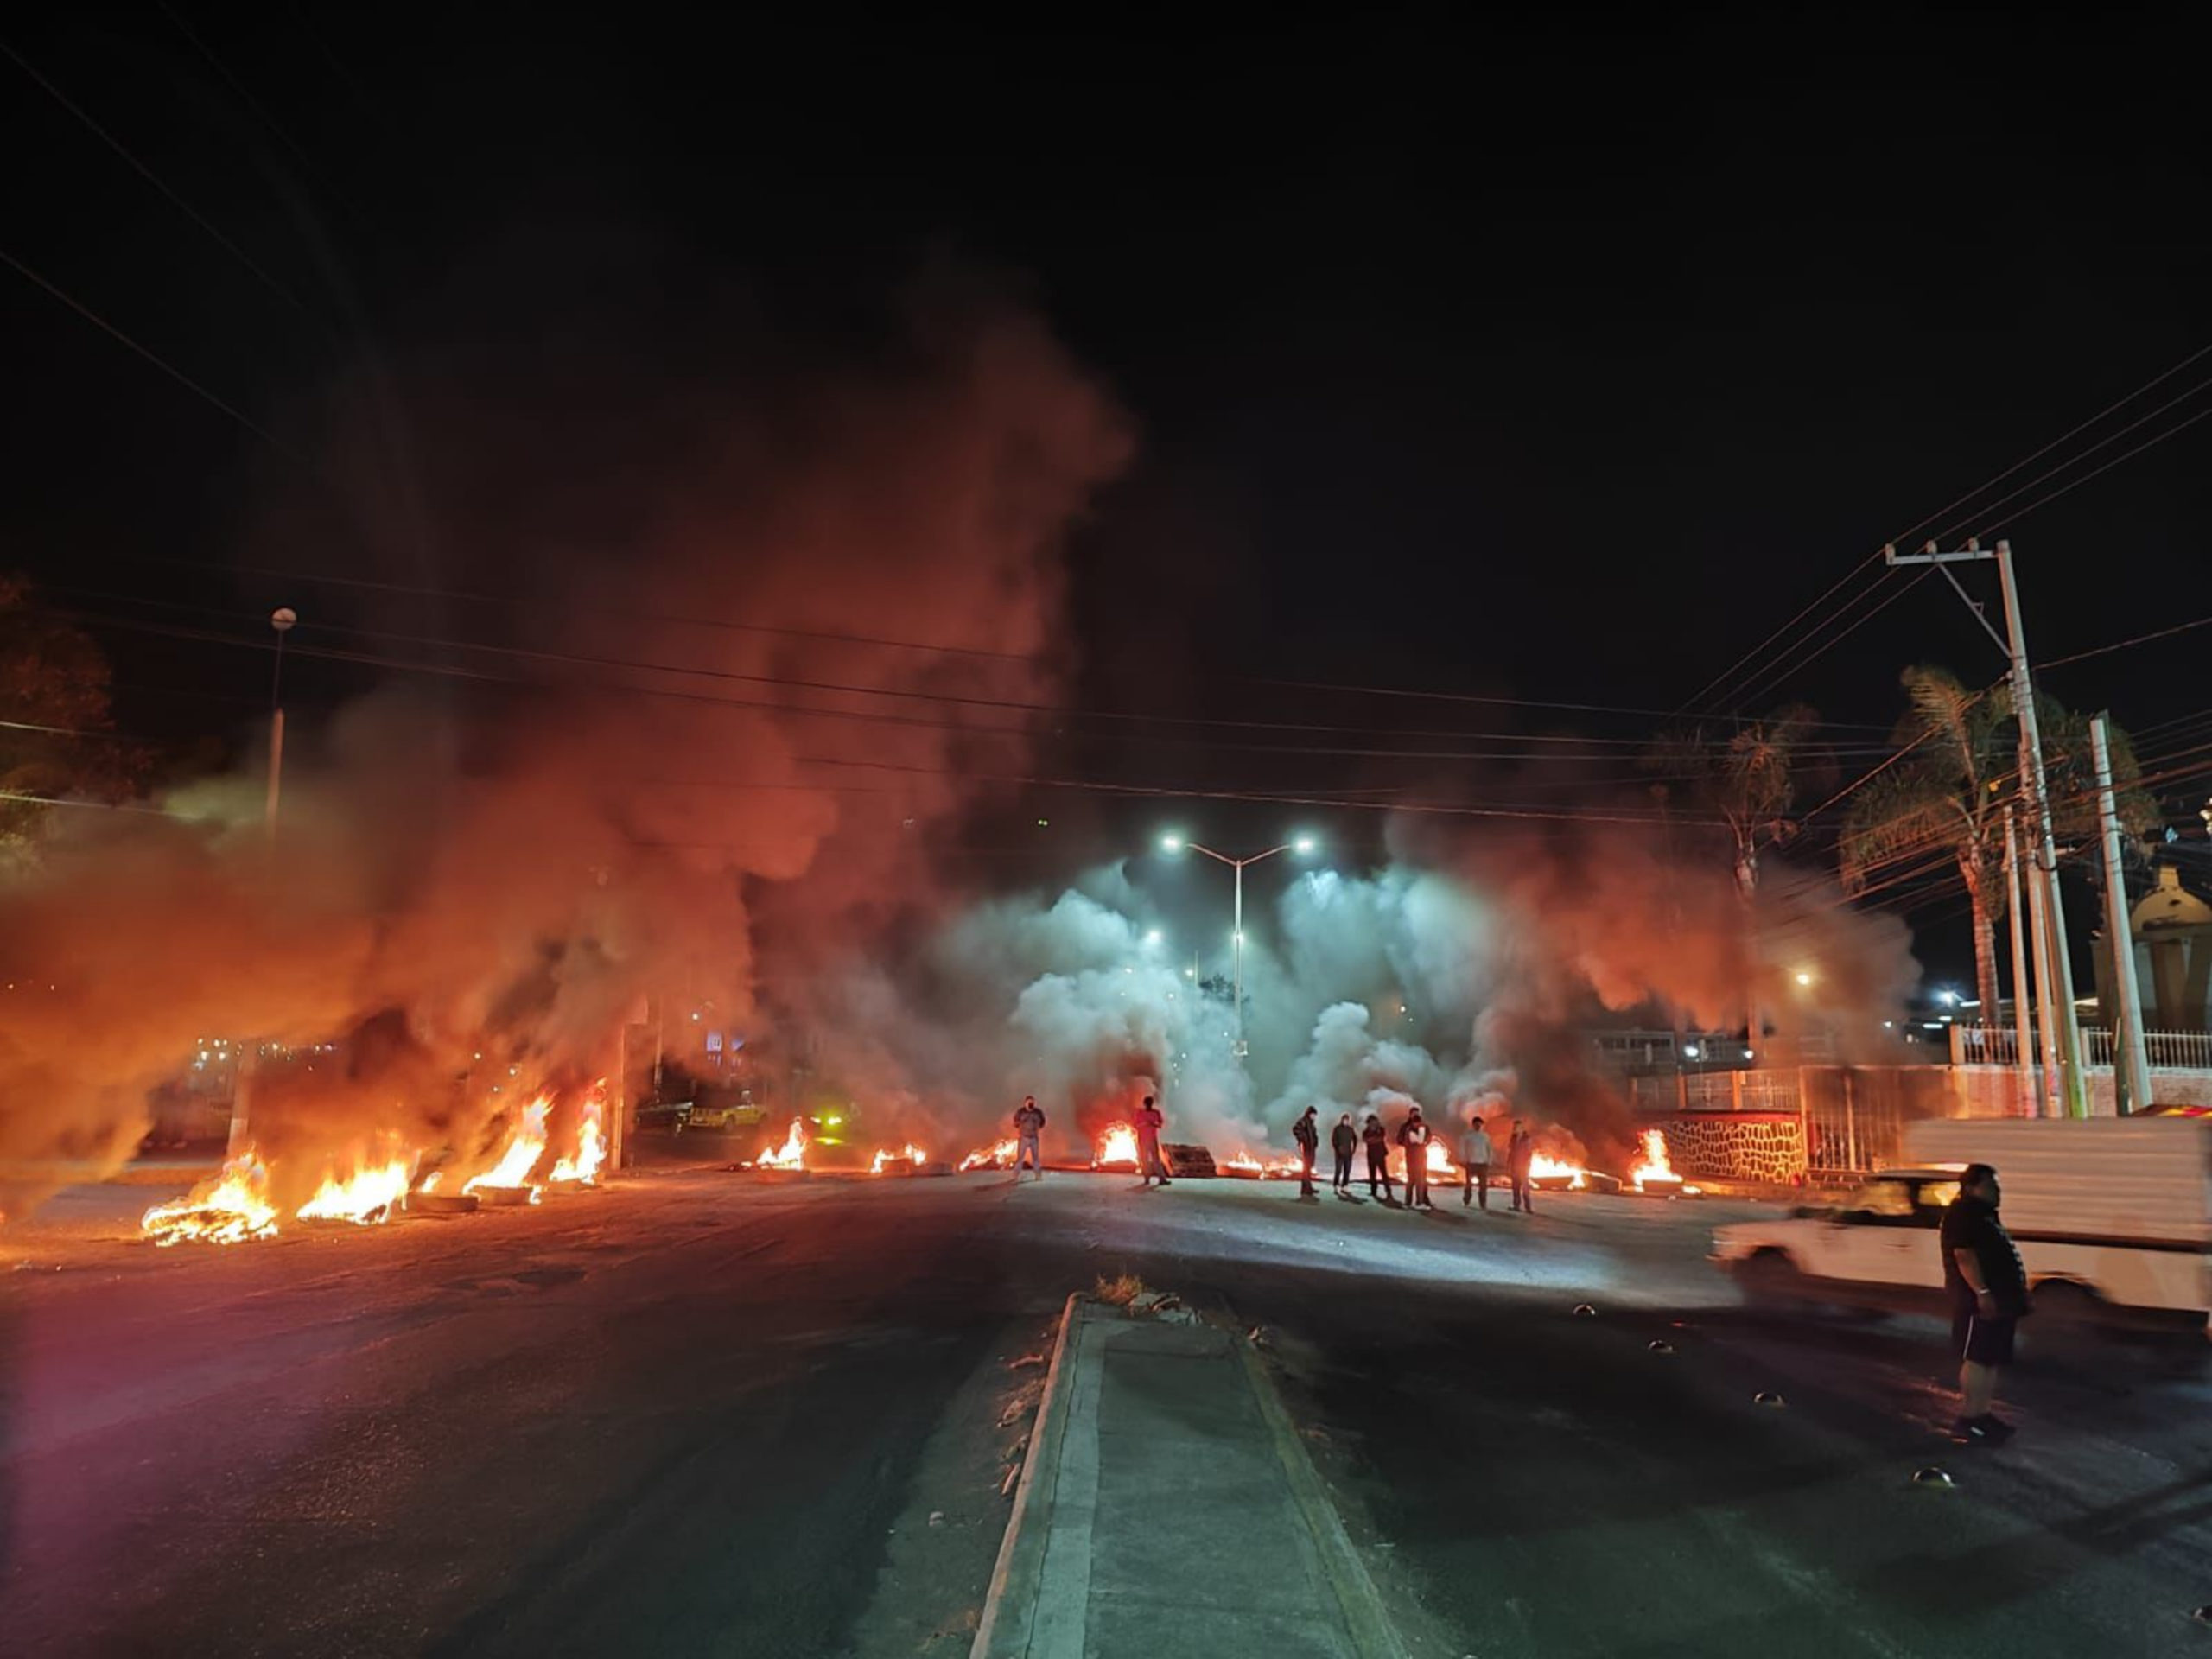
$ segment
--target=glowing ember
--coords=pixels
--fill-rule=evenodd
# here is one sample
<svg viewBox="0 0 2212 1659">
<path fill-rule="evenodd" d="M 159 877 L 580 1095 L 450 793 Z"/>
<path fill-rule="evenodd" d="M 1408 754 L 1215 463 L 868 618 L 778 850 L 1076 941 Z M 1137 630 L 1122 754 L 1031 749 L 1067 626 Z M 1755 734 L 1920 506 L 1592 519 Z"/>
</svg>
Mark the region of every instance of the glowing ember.
<svg viewBox="0 0 2212 1659">
<path fill-rule="evenodd" d="M 463 1185 L 463 1194 L 474 1192 L 480 1188 L 530 1189 L 534 1194 L 537 1189 L 528 1179 L 544 1154 L 547 1143 L 546 1120 L 551 1103 L 550 1096 L 541 1094 L 525 1107 L 498 1162 L 492 1168 L 471 1179 Z"/>
<path fill-rule="evenodd" d="M 804 1156 L 807 1143 L 803 1120 L 794 1116 L 782 1146 L 771 1145 L 765 1147 L 755 1161 L 755 1168 L 800 1170 L 804 1168 Z"/>
<path fill-rule="evenodd" d="M 1540 1154 L 1535 1154 L 1530 1159 L 1529 1175 L 1532 1181 L 1555 1180 L 1564 1181 L 1570 1190 L 1583 1191 L 1588 1188 L 1588 1173 L 1583 1167 Z"/>
<path fill-rule="evenodd" d="M 188 1240 L 226 1244 L 276 1235 L 276 1211 L 267 1198 L 267 1168 L 251 1146 L 225 1165 L 219 1175 L 199 1185 L 185 1199 L 149 1208 L 142 1218 L 142 1232 L 159 1247 L 166 1248 Z"/>
<path fill-rule="evenodd" d="M 1682 1179 L 1671 1169 L 1665 1137 L 1662 1131 L 1656 1128 L 1643 1131 L 1639 1137 L 1642 1158 L 1630 1171 L 1630 1181 L 1638 1192 L 1681 1190 Z"/>
<path fill-rule="evenodd" d="M 386 1135 L 380 1161 L 368 1162 L 357 1151 L 355 1173 L 342 1181 L 334 1174 L 326 1177 L 313 1197 L 296 1212 L 299 1220 L 342 1220 L 362 1225 L 385 1223 L 408 1192 L 419 1154 L 402 1150 L 396 1136 Z"/>
<path fill-rule="evenodd" d="M 1009 1138 L 988 1147 L 972 1151 L 963 1158 L 957 1168 L 962 1172 L 987 1168 L 1002 1169 L 1013 1167 L 1019 1155 L 1018 1141 Z"/>
<path fill-rule="evenodd" d="M 880 1149 L 874 1154 L 870 1167 L 870 1174 L 881 1175 L 889 1167 L 902 1163 L 918 1168 L 928 1163 L 928 1154 L 909 1143 L 895 1153 L 886 1149 Z"/>
<path fill-rule="evenodd" d="M 592 1183 L 604 1162 L 606 1153 L 602 1126 L 605 1079 L 586 1095 L 581 1105 L 575 1155 L 557 1160 L 550 1178 L 552 1181 Z"/>
<path fill-rule="evenodd" d="M 1116 1123 L 1109 1127 L 1099 1138 L 1092 1167 L 1122 1166 L 1135 1168 L 1139 1157 L 1138 1144 L 1134 1128 L 1127 1123 Z"/>
</svg>

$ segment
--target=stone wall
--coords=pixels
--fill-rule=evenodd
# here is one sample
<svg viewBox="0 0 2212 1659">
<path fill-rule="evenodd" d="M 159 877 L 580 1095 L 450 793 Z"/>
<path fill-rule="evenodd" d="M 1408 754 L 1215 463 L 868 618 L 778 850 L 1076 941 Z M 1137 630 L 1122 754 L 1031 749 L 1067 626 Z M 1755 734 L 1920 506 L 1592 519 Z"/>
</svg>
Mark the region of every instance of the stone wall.
<svg viewBox="0 0 2212 1659">
<path fill-rule="evenodd" d="M 1804 1175 L 1808 1166 L 1802 1122 L 1796 1113 L 1721 1111 L 1673 1116 L 1656 1122 L 1666 1135 L 1669 1160 L 1675 1172 L 1690 1180 L 1725 1180 L 1796 1185 Z"/>
</svg>

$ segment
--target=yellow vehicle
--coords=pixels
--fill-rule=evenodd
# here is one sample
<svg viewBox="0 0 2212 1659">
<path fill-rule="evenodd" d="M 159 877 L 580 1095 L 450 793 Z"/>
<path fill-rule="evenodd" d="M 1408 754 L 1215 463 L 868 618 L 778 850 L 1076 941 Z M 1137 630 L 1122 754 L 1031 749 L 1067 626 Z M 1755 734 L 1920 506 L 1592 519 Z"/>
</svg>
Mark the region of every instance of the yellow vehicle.
<svg viewBox="0 0 2212 1659">
<path fill-rule="evenodd" d="M 726 1133 L 758 1127 L 766 1117 L 764 1109 L 755 1103 L 749 1088 L 733 1091 L 702 1092 L 677 1126 L 679 1132 L 705 1130 Z"/>
</svg>

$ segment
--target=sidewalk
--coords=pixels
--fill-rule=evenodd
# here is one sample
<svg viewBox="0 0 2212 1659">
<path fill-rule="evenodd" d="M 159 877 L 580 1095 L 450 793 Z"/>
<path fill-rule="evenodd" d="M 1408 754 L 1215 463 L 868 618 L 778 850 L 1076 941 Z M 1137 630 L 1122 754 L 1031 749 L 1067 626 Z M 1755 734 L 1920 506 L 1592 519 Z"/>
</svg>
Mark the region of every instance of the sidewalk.
<svg viewBox="0 0 2212 1659">
<path fill-rule="evenodd" d="M 973 1651 L 976 1659 L 1370 1659 L 1400 1654 L 1375 1591 L 1268 1381 L 1243 1340 L 1205 1324 L 1130 1316 L 1081 1299 L 1071 1299 L 1023 1480 Z"/>
</svg>

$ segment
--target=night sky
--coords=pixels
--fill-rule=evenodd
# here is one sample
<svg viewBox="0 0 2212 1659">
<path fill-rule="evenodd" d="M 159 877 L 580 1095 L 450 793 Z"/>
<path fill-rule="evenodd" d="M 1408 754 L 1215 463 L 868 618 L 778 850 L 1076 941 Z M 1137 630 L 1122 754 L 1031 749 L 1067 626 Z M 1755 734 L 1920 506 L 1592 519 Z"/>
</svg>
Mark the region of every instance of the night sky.
<svg viewBox="0 0 2212 1659">
<path fill-rule="evenodd" d="M 866 353 L 880 296 L 932 258 L 974 263 L 1035 306 L 1129 410 L 1141 448 L 1074 546 L 1075 705 L 1341 727 L 1360 737 L 1230 747 L 1229 728 L 1180 728 L 1171 744 L 1048 744 L 1039 775 L 1304 799 L 1371 785 L 1412 798 L 1582 809 L 1637 795 L 1632 743 L 1685 704 L 1722 716 L 1802 698 L 1831 719 L 1837 782 L 1877 758 L 1910 661 L 1993 680 L 2002 661 L 1941 582 L 1924 582 L 1810 659 L 1707 685 L 1891 536 L 1997 530 L 2013 537 L 2037 658 L 2085 652 L 2201 613 L 2212 422 L 2182 431 L 2044 505 L 2039 498 L 2207 408 L 2210 357 L 1987 493 L 1998 497 L 2172 397 L 2174 408 L 2005 506 L 1939 510 L 2207 344 L 2206 151 L 2185 59 L 2153 19 L 1823 16 L 1390 29 L 1338 15 L 1215 37 L 1103 16 L 1079 32 L 890 38 L 854 25 L 806 35 L 618 8 L 560 19 L 528 7 L 225 13 L 186 3 L 91 19 L 48 11 L 0 35 L 9 205 L 1 249 L 238 411 L 229 417 L 22 275 L 0 268 L 8 397 L 0 555 L 99 625 L 118 665 L 119 724 L 170 743 L 238 735 L 265 696 L 266 608 L 353 606 L 359 595 L 226 569 L 241 564 L 436 584 L 435 556 L 400 559 L 378 529 L 299 514 L 283 548 L 238 503 L 303 489 L 302 411 L 340 373 L 485 339 L 710 376 L 730 316 Z M 2211 630 L 2053 668 L 2047 689 L 2142 733 L 2152 760 L 2202 741 L 2194 668 Z M 1531 732 L 1602 738 L 1571 766 L 1478 760 L 1408 765 L 1317 750 L 1408 746 L 1487 756 Z M 1035 811 L 1109 840 L 1160 813 L 1039 792 Z M 1224 839 L 1271 834 L 1291 804 L 1187 802 Z M 292 696 L 308 708 L 359 689 L 366 670 L 303 660 Z M 1945 902 L 1914 917 L 1935 967 L 1962 970 L 1963 933 Z M 1580 710 L 1315 690 L 1311 683 L 1603 706 Z M 2209 767 L 2161 785 L 2188 829 Z M 123 617 L 214 632 L 251 649 L 116 626 Z M 150 181 L 28 73 L 27 65 L 157 177 Z M 640 429 L 607 408 L 611 465 Z"/>
</svg>

